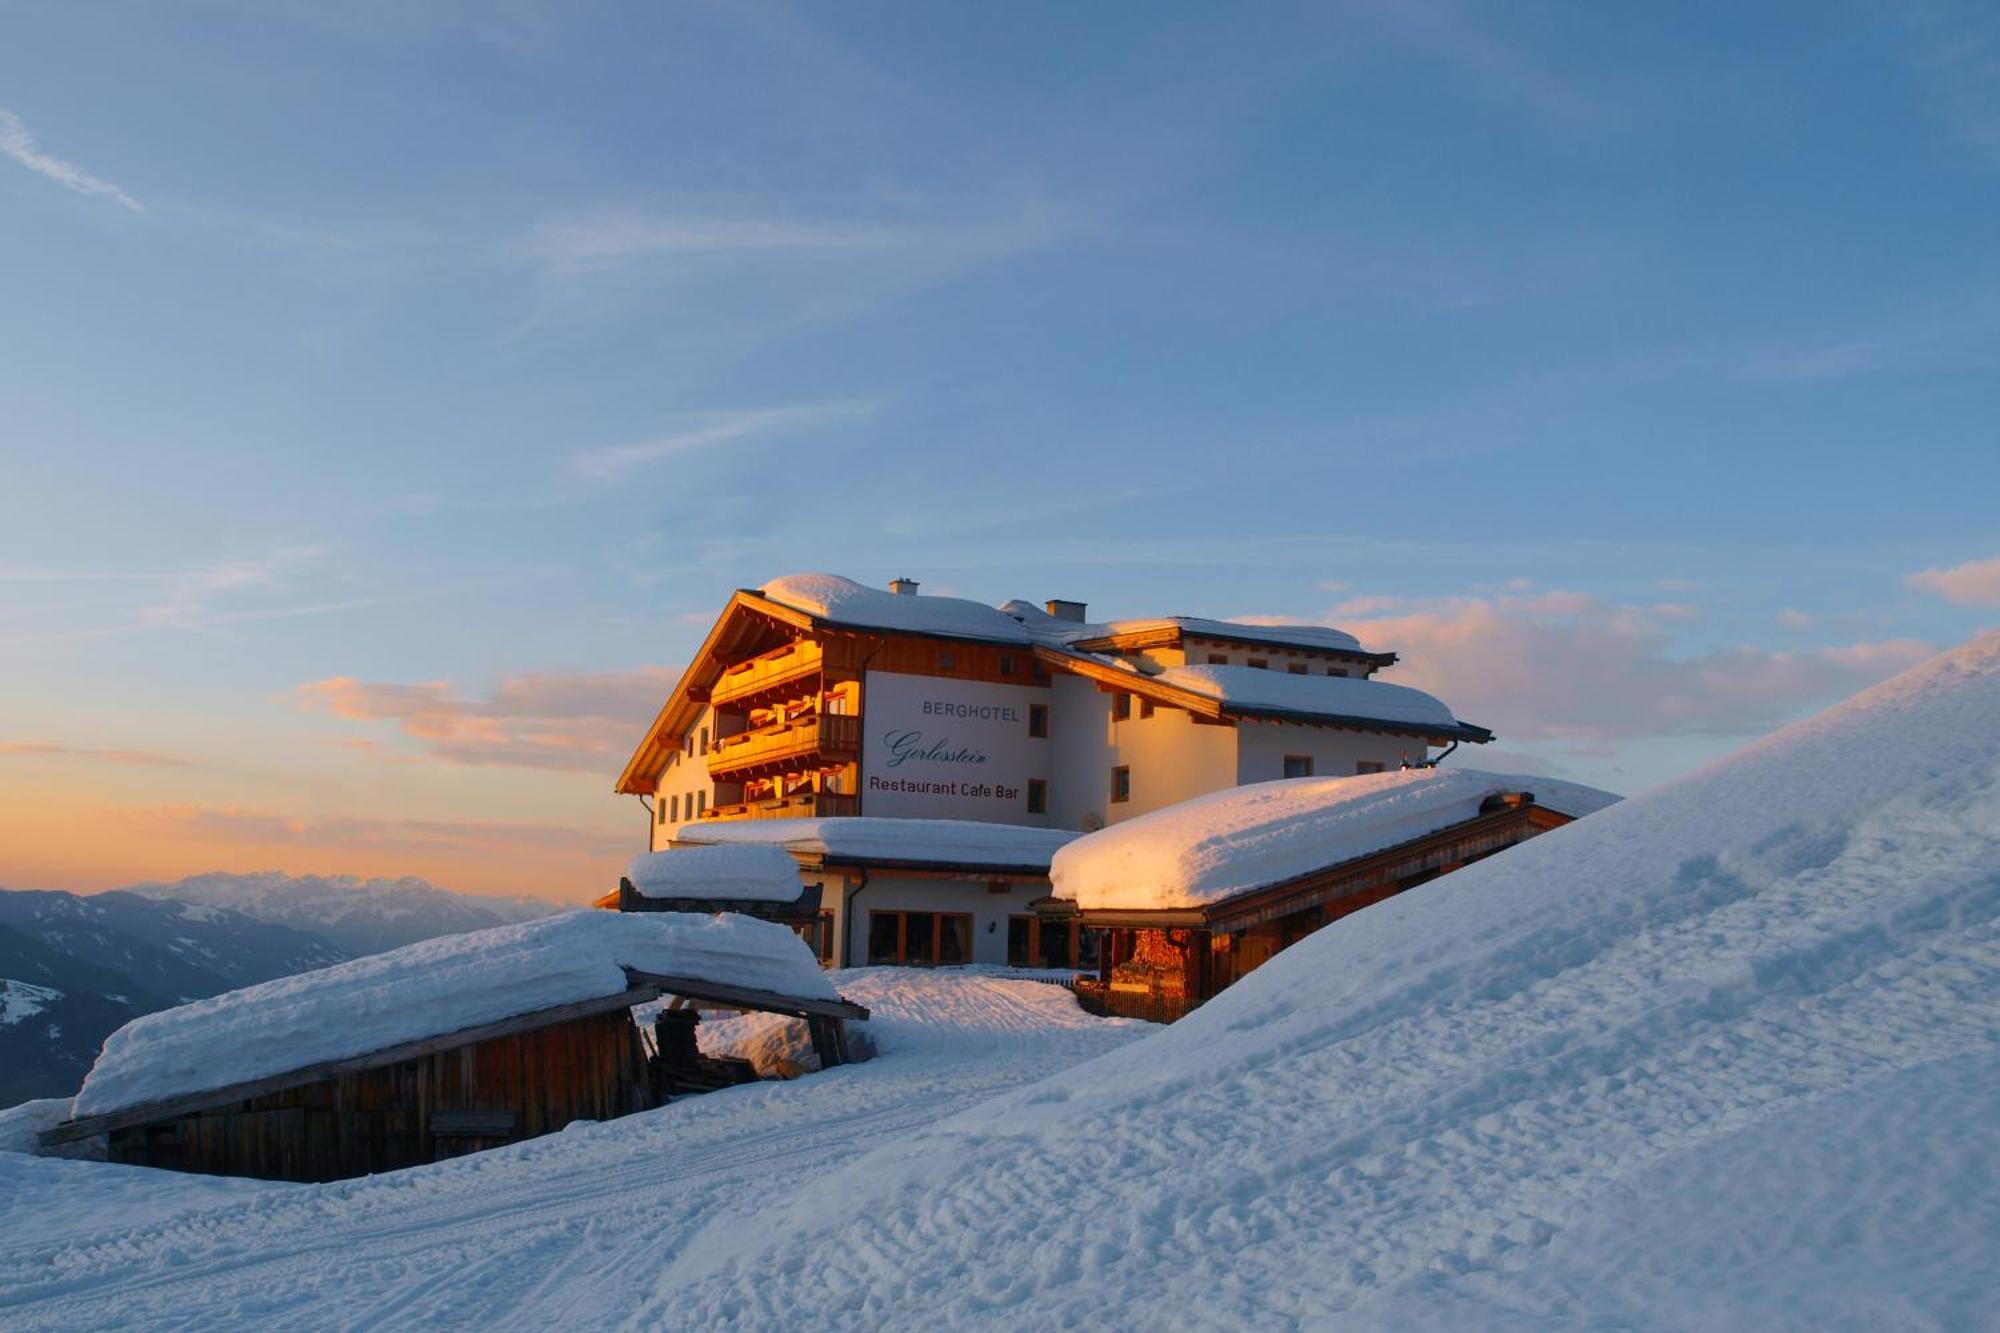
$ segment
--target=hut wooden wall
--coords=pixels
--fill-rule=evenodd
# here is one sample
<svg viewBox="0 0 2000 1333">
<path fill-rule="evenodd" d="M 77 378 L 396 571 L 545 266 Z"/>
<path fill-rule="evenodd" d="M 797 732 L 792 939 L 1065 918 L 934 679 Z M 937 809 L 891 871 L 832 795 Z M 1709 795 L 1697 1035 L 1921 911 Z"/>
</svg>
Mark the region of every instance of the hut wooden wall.
<svg viewBox="0 0 2000 1333">
<path fill-rule="evenodd" d="M 306 1182 L 339 1179 L 415 1165 L 552 1132 L 577 1119 L 608 1119 L 650 1106 L 646 1066 L 637 1030 L 625 1009 L 616 1009 L 263 1096 L 227 1107 L 111 1133 L 107 1149 L 113 1161 L 209 1173 Z M 440 1112 L 513 1112 L 513 1130 L 477 1136 L 434 1132 L 433 1117 Z"/>
</svg>

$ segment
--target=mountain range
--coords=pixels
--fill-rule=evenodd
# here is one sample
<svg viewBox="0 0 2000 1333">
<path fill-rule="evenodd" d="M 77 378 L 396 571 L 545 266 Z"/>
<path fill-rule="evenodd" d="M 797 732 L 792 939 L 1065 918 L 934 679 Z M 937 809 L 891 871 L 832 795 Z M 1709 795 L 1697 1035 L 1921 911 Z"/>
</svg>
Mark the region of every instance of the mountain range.
<svg viewBox="0 0 2000 1333">
<path fill-rule="evenodd" d="M 293 877 L 268 872 L 252 874 L 213 873 L 89 895 L 57 891 L 0 889 L 0 1107 L 35 1097 L 66 1096 L 76 1090 L 109 1032 L 146 1012 L 426 939 L 525 920 L 559 911 L 555 903 L 458 895 L 415 878 Z"/>
</svg>

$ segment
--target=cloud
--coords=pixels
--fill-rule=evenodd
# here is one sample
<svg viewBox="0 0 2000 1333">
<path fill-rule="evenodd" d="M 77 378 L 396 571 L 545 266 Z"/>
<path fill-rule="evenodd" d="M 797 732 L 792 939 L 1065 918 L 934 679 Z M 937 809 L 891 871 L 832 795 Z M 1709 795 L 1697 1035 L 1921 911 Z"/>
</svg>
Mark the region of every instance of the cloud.
<svg viewBox="0 0 2000 1333">
<path fill-rule="evenodd" d="M 301 707 L 324 709 L 337 717 L 357 721 L 394 721 L 405 735 L 424 743 L 427 756 L 447 763 L 600 772 L 615 769 L 639 742 L 645 726 L 664 701 L 680 673 L 668 668 L 649 667 L 627 672 L 581 673 L 536 673 L 507 678 L 485 700 L 458 697 L 448 682 L 405 684 L 363 682 L 351 677 L 335 677 L 301 685 L 294 696 Z"/>
<path fill-rule="evenodd" d="M 1929 113 L 1995 165 L 2000 165 L 2000 16 L 1983 0 L 1923 0 L 1901 6 L 1908 62 L 1915 77 L 1919 93 Z"/>
<path fill-rule="evenodd" d="M 135 750 L 79 747 L 47 742 L 23 741 L 0 741 L 0 755 L 15 755 L 48 758 L 78 758 L 125 765 L 161 767 L 191 767 L 190 761 L 167 755 Z"/>
<path fill-rule="evenodd" d="M 135 213 L 144 213 L 144 207 L 118 186 L 95 176 L 73 164 L 40 151 L 33 135 L 16 114 L 9 110 L 0 109 L 0 154 L 13 159 L 26 168 L 79 194 L 107 199 Z"/>
<path fill-rule="evenodd" d="M 629 846 L 630 839 L 571 827 L 486 821 L 410 820 L 338 815 L 308 818 L 233 805 L 215 806 L 179 804 L 124 809 L 120 817 L 129 828 L 151 835 L 258 845 L 308 846 L 422 853 L 464 853 L 505 848 L 550 850 L 591 855 L 614 855 Z"/>
<path fill-rule="evenodd" d="M 690 429 L 644 442 L 598 448 L 574 456 L 569 462 L 573 470 L 597 479 L 609 479 L 676 455 L 684 454 L 763 435 L 804 430 L 873 413 L 878 405 L 872 402 L 838 401 L 711 414 Z"/>
<path fill-rule="evenodd" d="M 1972 607 L 2000 607 L 2000 555 L 1986 559 L 1970 561 L 1948 569 L 1935 568 L 1923 570 L 1908 576 L 1905 582 L 1910 586 L 1941 596 L 1955 604 Z"/>
<path fill-rule="evenodd" d="M 1491 727 L 1507 741 L 1557 743 L 1600 754 L 1623 740 L 1676 735 L 1747 735 L 1774 728 L 1806 709 L 1835 701 L 1926 658 L 1933 649 L 1905 638 L 1788 653 L 1747 646 L 1676 657 L 1663 618 L 1651 608 L 1609 605 L 1583 593 L 1547 592 L 1532 596 L 1459 597 L 1424 601 L 1399 614 L 1336 621 L 1372 648 L 1397 651 L 1404 659 L 1386 678 L 1437 693 L 1463 718 Z"/>
<path fill-rule="evenodd" d="M 1794 608 L 1786 608 L 1778 614 L 1777 621 L 1783 627 L 1796 633 L 1806 633 L 1815 628 L 1816 618 L 1810 614 Z"/>
</svg>

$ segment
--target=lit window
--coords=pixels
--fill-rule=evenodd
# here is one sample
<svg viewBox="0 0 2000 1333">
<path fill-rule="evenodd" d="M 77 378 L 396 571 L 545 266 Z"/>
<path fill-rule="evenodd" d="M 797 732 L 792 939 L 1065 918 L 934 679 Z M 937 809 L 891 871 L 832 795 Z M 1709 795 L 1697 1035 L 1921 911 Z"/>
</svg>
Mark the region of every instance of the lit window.
<svg viewBox="0 0 2000 1333">
<path fill-rule="evenodd" d="M 1308 755 L 1286 755 L 1283 759 L 1283 777 L 1287 779 L 1310 777 L 1313 773 L 1313 758 Z"/>
<path fill-rule="evenodd" d="M 1030 704 L 1028 716 L 1028 729 L 1030 737 L 1045 738 L 1049 735 L 1049 709 L 1047 705 Z"/>
<path fill-rule="evenodd" d="M 1381 773 L 1385 771 L 1385 764 L 1380 761 L 1357 761 L 1355 770 L 1357 775 Z"/>
<path fill-rule="evenodd" d="M 1125 720 L 1131 717 L 1131 696 L 1123 693 L 1113 694 L 1112 711 L 1113 720 Z"/>
<path fill-rule="evenodd" d="M 1114 803 L 1123 803 L 1130 800 L 1130 766 L 1119 766 L 1112 769 L 1110 799 Z"/>
<path fill-rule="evenodd" d="M 1045 814 L 1047 810 L 1047 782 L 1042 779 L 1029 779 L 1027 783 L 1026 799 L 1028 812 L 1034 814 Z"/>
</svg>

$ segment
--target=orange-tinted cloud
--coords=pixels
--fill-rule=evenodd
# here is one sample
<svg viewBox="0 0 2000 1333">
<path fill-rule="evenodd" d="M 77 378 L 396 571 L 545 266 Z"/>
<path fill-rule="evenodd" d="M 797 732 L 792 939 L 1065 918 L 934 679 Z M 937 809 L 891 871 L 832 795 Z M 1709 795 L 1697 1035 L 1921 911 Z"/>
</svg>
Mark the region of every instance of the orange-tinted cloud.
<svg viewBox="0 0 2000 1333">
<path fill-rule="evenodd" d="M 1946 569 L 1928 569 L 1908 576 L 1906 581 L 1910 586 L 1939 595 L 1956 604 L 1972 607 L 2000 607 L 2000 555 L 1988 559 L 1971 561 Z"/>
<path fill-rule="evenodd" d="M 640 740 L 647 723 L 662 704 L 679 673 L 668 668 L 648 667 L 626 672 L 584 673 L 537 673 L 507 678 L 485 700 L 459 697 L 447 681 L 412 684 L 372 683 L 342 676 L 300 685 L 295 696 L 302 706 L 323 708 L 339 717 L 359 721 L 394 721 L 406 735 L 424 742 L 428 756 L 451 763 L 576 771 L 614 771 Z"/>
<path fill-rule="evenodd" d="M 13 755 L 44 758 L 77 758 L 117 764 L 158 767 L 190 767 L 190 761 L 172 756 L 145 751 L 83 747 L 41 741 L 0 741 L 0 755 Z"/>
<path fill-rule="evenodd" d="M 1748 646 L 1675 657 L 1663 619 L 1686 620 L 1687 608 L 1673 603 L 1670 615 L 1655 608 L 1618 607 L 1576 592 L 1439 599 L 1416 604 L 1399 614 L 1333 619 L 1371 648 L 1397 651 L 1404 660 L 1384 678 L 1436 692 L 1463 718 L 1491 727 L 1505 740 L 1558 742 L 1600 750 L 1622 740 L 1683 734 L 1744 735 L 1770 729 L 1805 709 L 1833 702 L 1926 658 L 1934 649 L 1918 640 L 1896 639 L 1790 653 Z"/>
</svg>

